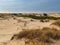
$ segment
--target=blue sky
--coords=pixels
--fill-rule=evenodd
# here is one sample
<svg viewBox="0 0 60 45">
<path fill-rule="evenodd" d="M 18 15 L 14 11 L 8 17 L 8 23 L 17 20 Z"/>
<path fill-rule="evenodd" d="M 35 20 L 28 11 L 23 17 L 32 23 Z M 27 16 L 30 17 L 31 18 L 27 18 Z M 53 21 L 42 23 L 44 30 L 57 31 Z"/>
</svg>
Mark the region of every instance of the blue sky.
<svg viewBox="0 0 60 45">
<path fill-rule="evenodd" d="M 0 0 L 0 12 L 60 12 L 60 0 Z"/>
</svg>

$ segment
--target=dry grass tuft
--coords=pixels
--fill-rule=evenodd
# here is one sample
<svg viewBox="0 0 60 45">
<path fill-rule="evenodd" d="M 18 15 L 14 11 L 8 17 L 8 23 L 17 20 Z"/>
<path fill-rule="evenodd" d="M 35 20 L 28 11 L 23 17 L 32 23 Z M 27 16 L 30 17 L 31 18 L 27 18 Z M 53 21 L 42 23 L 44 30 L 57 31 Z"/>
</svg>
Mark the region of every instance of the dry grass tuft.
<svg viewBox="0 0 60 45">
<path fill-rule="evenodd" d="M 52 25 L 55 25 L 60 27 L 60 20 L 55 21 L 57 22 L 52 23 Z"/>
<path fill-rule="evenodd" d="M 60 39 L 60 30 L 54 29 L 53 27 L 53 29 L 45 27 L 46 28 L 44 28 L 41 30 L 38 29 L 34 30 L 25 30 L 20 32 L 20 33 L 16 35 L 17 39 L 23 39 L 21 38 L 29 39 L 31 41 L 32 40 L 36 40 L 40 42 L 44 42 L 49 43 L 55 42 L 53 41 L 56 40 Z"/>
<path fill-rule="evenodd" d="M 30 45 L 47 45 L 54 44 L 56 40 L 59 40 L 60 38 L 60 30 L 58 30 L 54 28 L 50 29 L 52 28 L 45 27 L 42 29 L 37 29 L 25 30 L 21 31 L 19 34 L 15 35 L 14 34 L 15 38 L 14 37 L 11 39 L 19 39 L 17 40 L 21 39 L 25 39 L 24 42 L 25 40 L 25 44 Z"/>
<path fill-rule="evenodd" d="M 39 35 L 40 37 L 40 32 L 41 34 L 40 30 L 36 29 L 38 30 L 25 30 L 19 33 L 17 38 L 20 39 L 20 38 L 24 38 L 33 39 L 38 37 Z"/>
</svg>

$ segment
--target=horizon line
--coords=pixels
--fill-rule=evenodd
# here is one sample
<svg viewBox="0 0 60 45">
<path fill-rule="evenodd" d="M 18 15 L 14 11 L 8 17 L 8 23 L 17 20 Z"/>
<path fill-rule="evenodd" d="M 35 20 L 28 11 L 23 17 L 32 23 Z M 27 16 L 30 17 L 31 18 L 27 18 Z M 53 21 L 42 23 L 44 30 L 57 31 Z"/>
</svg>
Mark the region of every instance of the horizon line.
<svg viewBox="0 0 60 45">
<path fill-rule="evenodd" d="M 33 11 L 29 12 L 11 12 L 7 11 L 9 12 L 0 12 L 1 13 L 60 13 L 60 12 L 31 12 Z"/>
</svg>

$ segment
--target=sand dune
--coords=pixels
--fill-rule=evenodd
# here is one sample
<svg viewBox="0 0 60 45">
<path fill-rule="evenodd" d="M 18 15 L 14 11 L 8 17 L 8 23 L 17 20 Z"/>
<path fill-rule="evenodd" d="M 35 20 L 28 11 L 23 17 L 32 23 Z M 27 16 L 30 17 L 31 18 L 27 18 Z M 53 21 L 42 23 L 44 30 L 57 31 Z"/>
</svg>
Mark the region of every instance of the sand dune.
<svg viewBox="0 0 60 45">
<path fill-rule="evenodd" d="M 52 23 L 56 21 L 57 20 L 51 20 L 48 22 L 42 22 L 39 20 L 33 19 L 33 21 L 30 20 L 33 18 L 29 18 L 17 17 L 11 17 L 8 19 L 3 19 L 1 20 L 0 18 L 0 45 L 25 45 L 25 44 L 24 40 L 14 40 L 10 41 L 13 35 L 18 33 L 24 29 L 42 29 L 44 27 L 48 27 L 53 28 L 51 27 L 56 28 L 56 25 L 55 27 L 51 25 Z M 59 43 L 59 42 L 60 41 L 56 42 Z M 56 16 L 57 18 L 57 13 Z M 31 43 L 30 45 L 32 45 Z M 59 45 L 58 43 L 57 45 Z M 14 20 L 14 18 L 15 18 L 15 19 Z"/>
</svg>

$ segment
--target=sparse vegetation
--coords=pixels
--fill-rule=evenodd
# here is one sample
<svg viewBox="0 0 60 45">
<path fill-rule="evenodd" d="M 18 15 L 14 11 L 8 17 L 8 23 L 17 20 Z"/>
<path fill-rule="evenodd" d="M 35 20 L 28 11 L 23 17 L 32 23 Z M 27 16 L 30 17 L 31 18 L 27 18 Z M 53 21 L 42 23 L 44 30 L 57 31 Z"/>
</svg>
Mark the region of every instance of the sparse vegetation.
<svg viewBox="0 0 60 45">
<path fill-rule="evenodd" d="M 45 13 L 42 14 L 47 17 L 48 15 Z"/>
<path fill-rule="evenodd" d="M 5 15 L 15 16 L 20 17 L 26 17 L 34 19 L 39 19 L 37 20 L 45 19 L 43 20 L 47 19 L 52 20 L 56 20 L 60 19 L 60 17 L 59 17 L 47 16 L 49 15 L 45 13 L 44 12 L 42 17 L 40 13 L 40 16 L 35 16 L 38 14 L 28 14 L 16 13 L 12 13 L 10 14 L 1 14 L 0 17 L 4 18 Z M 3 16 L 2 17 L 2 15 L 3 15 Z"/>
<path fill-rule="evenodd" d="M 44 19 L 55 20 L 56 20 L 60 19 L 60 17 L 58 17 L 48 16 L 45 12 L 43 15 L 45 16 L 36 16 L 36 14 L 30 14 L 26 15 L 25 13 L 25 15 L 21 14 L 12 14 L 19 17 L 26 17 L 34 19 L 39 19 L 37 20 Z"/>
<path fill-rule="evenodd" d="M 55 21 L 57 22 L 52 23 L 52 25 L 55 25 L 60 27 L 60 20 Z"/>
<path fill-rule="evenodd" d="M 55 39 L 56 40 L 60 39 L 60 30 L 55 29 L 51 29 L 46 27 L 41 30 L 39 29 L 33 30 L 25 30 L 21 32 L 18 34 L 17 35 L 17 39 L 25 38 L 31 40 L 36 40 L 40 42 L 53 43 Z"/>
</svg>

